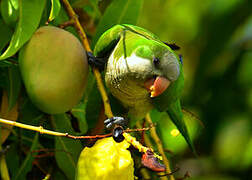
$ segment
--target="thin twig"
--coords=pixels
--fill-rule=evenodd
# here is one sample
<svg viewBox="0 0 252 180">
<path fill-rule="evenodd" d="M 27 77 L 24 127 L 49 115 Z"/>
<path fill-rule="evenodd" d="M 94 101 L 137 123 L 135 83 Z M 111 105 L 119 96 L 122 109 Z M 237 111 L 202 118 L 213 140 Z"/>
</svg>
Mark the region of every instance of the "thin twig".
<svg viewBox="0 0 252 180">
<path fill-rule="evenodd" d="M 49 180 L 51 178 L 51 174 L 53 170 L 53 168 L 51 166 L 48 172 L 44 178 L 44 179 L 41 180 Z"/>
<path fill-rule="evenodd" d="M 45 134 L 59 136 L 66 136 L 67 133 L 61 133 L 48 130 L 45 129 L 41 126 L 36 127 L 38 126 L 36 126 L 28 125 L 13 121 L 0 118 L 0 123 L 7 124 L 13 126 L 19 127 L 25 129 L 36 131 L 42 134 Z"/>
<path fill-rule="evenodd" d="M 144 179 L 151 179 L 149 173 L 146 168 L 142 168 L 140 171 L 140 172 L 142 175 Z M 153 148 L 153 147 L 151 143 L 149 138 L 146 133 L 143 133 L 144 138 L 144 142 L 147 147 Z M 140 124 L 140 121 L 137 121 L 136 123 L 136 127 L 138 128 L 142 128 Z"/>
<path fill-rule="evenodd" d="M 190 178 L 191 177 L 188 171 L 186 171 L 185 175 L 183 177 L 175 179 L 178 180 L 183 180 L 187 178 Z"/>
<path fill-rule="evenodd" d="M 35 131 L 41 133 L 39 134 L 44 134 L 57 136 L 70 138 L 75 139 L 99 139 L 112 136 L 112 133 L 110 133 L 102 135 L 83 136 L 77 136 L 71 135 L 67 133 L 63 133 L 49 130 L 45 129 L 41 126 L 36 126 L 28 125 L 21 123 L 13 121 L 0 118 L 0 123 L 1 123 L 9 125 L 18 127 L 29 130 Z M 141 131 L 146 131 L 150 129 L 150 127 L 146 128 L 132 129 L 128 129 L 124 130 L 124 133 L 127 133 Z"/>
<path fill-rule="evenodd" d="M 153 148 L 153 146 L 149 138 L 145 132 L 144 134 L 144 142 L 147 147 L 149 147 Z M 136 123 L 136 127 L 138 128 L 142 128 L 140 122 L 141 121 L 137 121 Z M 149 126 L 151 127 L 154 125 Z"/>
<path fill-rule="evenodd" d="M 170 173 L 162 174 L 164 175 L 158 175 L 158 177 L 169 176 L 170 176 L 175 173 L 179 171 L 181 169 L 177 167 L 178 168 L 174 168 L 176 169 L 174 170 Z"/>
<path fill-rule="evenodd" d="M 158 150 L 161 155 L 163 158 L 164 165 L 166 166 L 166 173 L 169 174 L 172 172 L 170 168 L 169 161 L 166 156 L 164 151 L 162 143 L 156 132 L 156 129 L 154 125 L 150 130 L 151 136 L 157 145 Z M 149 125 L 153 124 L 149 113 L 148 113 L 145 118 Z M 170 175 L 170 179 L 172 180 L 176 180 L 175 179 L 173 175 Z M 168 179 L 165 177 L 161 177 L 162 179 L 164 178 Z"/>
<path fill-rule="evenodd" d="M 153 148 L 153 144 L 152 144 L 150 139 L 148 135 L 145 133 L 144 134 L 144 139 L 145 145 L 147 145 L 149 147 Z M 163 180 L 167 180 L 168 178 L 165 176 L 164 176 L 159 177 Z M 140 122 L 137 122 L 136 125 L 139 129 L 141 126 Z M 155 126 L 153 124 L 153 123 L 148 125 L 151 127 Z M 158 174 L 163 175 L 166 173 L 162 172 Z M 145 120 L 146 122 L 146 119 Z"/>
<path fill-rule="evenodd" d="M 46 174 L 46 175 L 43 180 L 49 180 L 51 176 L 51 174 L 50 173 Z"/>
<path fill-rule="evenodd" d="M 13 59 L 9 59 L 5 61 L 8 62 L 12 64 L 13 65 L 18 65 L 18 61 L 12 60 Z"/>
<path fill-rule="evenodd" d="M 105 88 L 103 84 L 103 83 L 100 72 L 99 71 L 97 68 L 93 68 L 93 72 L 96 78 L 97 84 L 97 86 L 99 90 L 103 100 L 104 105 L 105 115 L 109 118 L 115 117 L 114 116 L 112 112 L 108 96 L 107 95 Z"/>
<path fill-rule="evenodd" d="M 144 128 L 131 129 L 127 129 L 123 131 L 128 133 L 132 132 L 137 132 L 141 131 L 141 132 L 150 130 L 152 126 Z"/>
<path fill-rule="evenodd" d="M 58 25 L 58 27 L 63 29 L 69 26 L 71 26 L 75 23 L 74 22 L 72 19 L 70 20 Z"/>
<path fill-rule="evenodd" d="M 28 125 L 21 123 L 13 121 L 0 118 L 0 123 L 6 124 L 9 125 L 18 127 L 29 130 L 35 131 L 40 133 L 41 134 L 53 135 L 55 136 L 66 137 L 74 139 L 83 139 L 98 138 L 102 138 L 112 136 L 112 133 L 103 135 L 87 136 L 78 136 L 70 135 L 67 133 L 65 133 L 57 132 L 45 129 L 41 126 L 36 126 Z"/>
<path fill-rule="evenodd" d="M 86 50 L 91 52 L 91 48 L 90 48 L 88 40 L 86 35 L 78 19 L 78 18 L 77 14 L 76 14 L 68 1 L 69 0 L 62 0 L 62 2 L 64 5 L 67 13 L 70 18 L 74 23 L 73 25 L 74 25 L 82 41 L 83 45 Z"/>
</svg>

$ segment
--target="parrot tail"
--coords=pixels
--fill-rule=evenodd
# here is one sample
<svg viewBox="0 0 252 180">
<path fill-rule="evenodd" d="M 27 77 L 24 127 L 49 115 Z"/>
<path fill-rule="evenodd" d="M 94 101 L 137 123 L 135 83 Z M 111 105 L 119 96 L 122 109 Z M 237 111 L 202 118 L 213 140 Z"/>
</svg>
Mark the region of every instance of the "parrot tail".
<svg viewBox="0 0 252 180">
<path fill-rule="evenodd" d="M 197 156 L 196 150 L 195 149 L 188 132 L 185 122 L 183 118 L 183 115 L 181 107 L 180 102 L 178 99 L 176 102 L 171 104 L 168 109 L 167 112 L 169 116 L 172 121 L 176 126 L 185 139 L 193 153 Z"/>
</svg>

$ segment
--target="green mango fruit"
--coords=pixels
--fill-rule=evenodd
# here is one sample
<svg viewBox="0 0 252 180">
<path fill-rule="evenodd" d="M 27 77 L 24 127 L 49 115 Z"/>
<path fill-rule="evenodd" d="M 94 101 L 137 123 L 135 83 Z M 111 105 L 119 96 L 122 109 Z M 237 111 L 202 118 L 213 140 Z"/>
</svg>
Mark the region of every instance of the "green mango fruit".
<svg viewBox="0 0 252 180">
<path fill-rule="evenodd" d="M 20 50 L 19 57 L 19 64 L 22 77 L 28 95 L 32 102 L 42 111 L 46 113 L 53 114 L 63 113 L 69 110 L 80 101 L 85 89 L 88 75 L 88 65 L 86 53 L 79 40 L 72 34 L 62 29 L 51 26 L 45 26 L 38 29 L 33 35 L 29 42 Z"/>
</svg>

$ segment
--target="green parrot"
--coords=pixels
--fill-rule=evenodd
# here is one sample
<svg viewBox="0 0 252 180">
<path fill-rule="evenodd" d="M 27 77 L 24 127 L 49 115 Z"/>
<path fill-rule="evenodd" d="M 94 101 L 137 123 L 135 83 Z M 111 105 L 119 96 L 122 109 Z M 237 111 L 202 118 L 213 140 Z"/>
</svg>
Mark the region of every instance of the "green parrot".
<svg viewBox="0 0 252 180">
<path fill-rule="evenodd" d="M 119 100 L 124 107 L 128 110 L 128 115 L 130 126 L 135 125 L 136 121 L 141 120 L 154 108 L 160 111 L 166 111 L 185 139 L 193 152 L 195 152 L 194 147 L 190 139 L 187 128 L 183 119 L 183 115 L 180 103 L 180 99 L 184 84 L 183 70 L 182 63 L 182 59 L 173 52 L 179 48 L 174 44 L 168 44 L 163 42 L 154 34 L 142 28 L 133 25 L 125 24 L 112 26 L 112 28 L 103 33 L 103 34 L 96 43 L 93 54 L 89 53 L 89 61 L 91 65 L 94 65 L 100 69 L 105 71 L 105 81 L 107 86 L 114 97 Z"/>
</svg>

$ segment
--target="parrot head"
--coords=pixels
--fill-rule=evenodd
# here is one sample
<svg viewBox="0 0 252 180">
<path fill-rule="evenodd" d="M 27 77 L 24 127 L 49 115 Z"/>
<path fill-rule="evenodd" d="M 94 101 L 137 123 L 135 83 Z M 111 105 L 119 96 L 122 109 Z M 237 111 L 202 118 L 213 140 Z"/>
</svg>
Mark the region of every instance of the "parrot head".
<svg viewBox="0 0 252 180">
<path fill-rule="evenodd" d="M 152 72 L 153 72 L 151 77 L 146 79 L 144 82 L 144 86 L 150 94 L 150 98 L 156 97 L 162 94 L 173 82 L 177 80 L 180 74 L 180 65 L 178 60 L 175 54 L 168 49 L 168 50 L 157 57 L 156 56 L 152 57 L 151 61 L 150 62 L 152 63 L 151 68 L 153 69 Z"/>
<path fill-rule="evenodd" d="M 160 95 L 176 81 L 180 75 L 181 71 L 181 63 L 176 55 L 171 48 L 162 42 L 155 40 L 149 40 L 143 39 L 145 40 L 139 41 L 142 43 L 137 43 L 137 48 L 132 52 L 130 56 L 126 58 L 126 65 L 127 71 L 131 81 L 135 83 L 134 87 L 138 86 L 142 88 L 147 92 L 149 97 L 152 98 L 156 97 Z"/>
<path fill-rule="evenodd" d="M 181 64 L 177 56 L 169 46 L 160 41 L 139 37 L 135 34 L 127 34 L 125 42 L 121 41 L 118 42 L 117 46 L 109 58 L 107 65 L 105 78 L 107 86 L 109 87 L 113 95 L 121 101 L 123 105 L 130 108 L 138 106 L 137 111 L 141 111 L 141 107 L 144 107 L 146 111 L 150 110 L 152 106 L 151 100 L 165 92 L 177 80 L 181 73 Z"/>
</svg>

